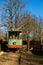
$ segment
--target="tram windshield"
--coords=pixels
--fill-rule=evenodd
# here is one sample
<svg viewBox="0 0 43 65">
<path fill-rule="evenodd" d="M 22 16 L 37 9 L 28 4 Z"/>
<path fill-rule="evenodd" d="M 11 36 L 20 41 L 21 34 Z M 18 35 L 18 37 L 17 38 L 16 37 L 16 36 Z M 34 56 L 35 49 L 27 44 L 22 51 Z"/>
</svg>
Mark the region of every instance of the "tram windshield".
<svg viewBox="0 0 43 65">
<path fill-rule="evenodd" d="M 9 35 L 8 33 L 9 38 L 16 39 L 22 39 L 22 35 L 21 31 L 9 31 Z"/>
<path fill-rule="evenodd" d="M 9 37 L 8 36 L 9 40 L 8 38 L 9 42 L 7 43 L 13 45 L 11 44 L 15 45 L 13 44 L 19 44 L 19 46 L 22 42 L 22 35 L 21 31 L 9 31 L 8 35 Z"/>
</svg>

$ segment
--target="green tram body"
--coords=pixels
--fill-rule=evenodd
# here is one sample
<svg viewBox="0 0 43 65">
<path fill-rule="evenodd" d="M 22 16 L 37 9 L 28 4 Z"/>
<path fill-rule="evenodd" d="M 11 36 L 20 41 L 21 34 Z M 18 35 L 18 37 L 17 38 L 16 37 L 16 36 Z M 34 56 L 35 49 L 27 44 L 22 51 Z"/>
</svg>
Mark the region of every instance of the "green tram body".
<svg viewBox="0 0 43 65">
<path fill-rule="evenodd" d="M 22 35 L 21 31 L 8 31 L 8 46 L 7 44 L 8 48 L 22 48 Z"/>
</svg>

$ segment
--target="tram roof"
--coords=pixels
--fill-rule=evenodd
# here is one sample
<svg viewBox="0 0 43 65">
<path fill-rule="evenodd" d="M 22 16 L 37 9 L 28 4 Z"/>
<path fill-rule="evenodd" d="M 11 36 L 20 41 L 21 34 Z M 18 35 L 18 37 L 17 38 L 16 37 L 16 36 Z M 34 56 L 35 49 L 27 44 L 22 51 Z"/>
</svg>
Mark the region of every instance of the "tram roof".
<svg viewBox="0 0 43 65">
<path fill-rule="evenodd" d="M 11 28 L 13 29 L 8 31 L 11 32 L 21 31 L 23 31 L 18 29 L 18 28 Z"/>
</svg>

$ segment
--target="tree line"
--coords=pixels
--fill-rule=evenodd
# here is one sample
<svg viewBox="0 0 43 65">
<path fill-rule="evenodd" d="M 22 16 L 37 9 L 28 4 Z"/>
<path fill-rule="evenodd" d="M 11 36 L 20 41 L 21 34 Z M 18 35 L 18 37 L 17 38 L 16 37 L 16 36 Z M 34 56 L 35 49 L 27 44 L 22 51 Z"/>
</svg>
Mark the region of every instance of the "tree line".
<svg viewBox="0 0 43 65">
<path fill-rule="evenodd" d="M 26 35 L 28 31 L 28 35 L 31 31 L 35 31 L 36 33 L 36 37 L 34 38 L 39 39 L 40 39 L 42 35 L 41 33 L 43 26 L 43 21 L 42 17 L 38 17 L 28 12 L 26 8 L 27 2 L 27 0 L 23 1 L 24 0 L 4 0 L 4 1 L 1 8 L 2 10 L 1 16 L 2 26 L 4 26 L 7 31 L 12 29 L 13 28 L 11 27 L 20 29 L 24 32 L 22 33 L 26 33 Z"/>
</svg>

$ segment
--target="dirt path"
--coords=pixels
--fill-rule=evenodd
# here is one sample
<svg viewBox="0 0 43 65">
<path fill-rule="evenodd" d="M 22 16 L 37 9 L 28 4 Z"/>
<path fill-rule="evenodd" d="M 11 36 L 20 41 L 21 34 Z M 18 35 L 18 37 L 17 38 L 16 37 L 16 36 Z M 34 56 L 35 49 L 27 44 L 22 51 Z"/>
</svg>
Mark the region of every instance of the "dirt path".
<svg viewBox="0 0 43 65">
<path fill-rule="evenodd" d="M 19 65 L 18 61 L 19 55 L 18 53 L 10 52 L 5 52 L 4 54 L 0 56 L 0 65 Z"/>
</svg>

